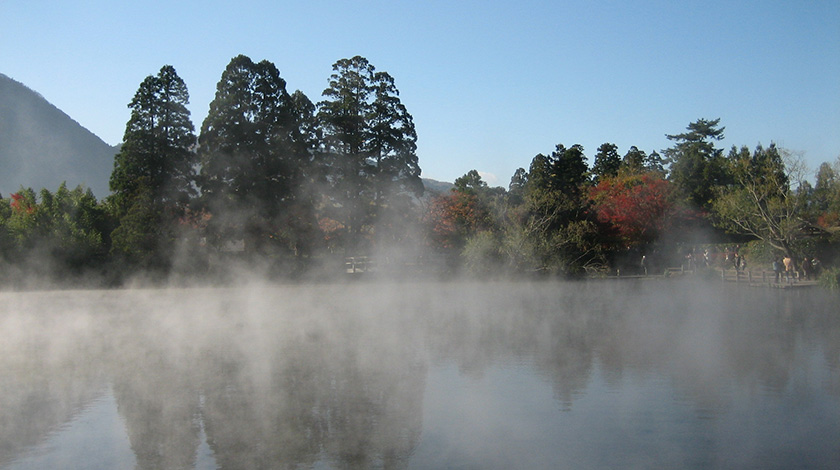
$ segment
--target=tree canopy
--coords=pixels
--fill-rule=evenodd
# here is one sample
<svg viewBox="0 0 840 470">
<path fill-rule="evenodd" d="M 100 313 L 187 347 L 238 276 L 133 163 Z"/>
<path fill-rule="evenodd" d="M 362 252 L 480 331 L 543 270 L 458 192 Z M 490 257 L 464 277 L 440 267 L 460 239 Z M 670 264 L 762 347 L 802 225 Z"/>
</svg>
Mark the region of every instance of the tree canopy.
<svg viewBox="0 0 840 470">
<path fill-rule="evenodd" d="M 590 165 L 583 146 L 557 144 L 550 153 L 539 153 L 512 175 L 508 188 L 490 187 L 475 168 L 455 180 L 451 190 L 424 195 L 413 119 L 402 102 L 393 77 L 359 56 L 336 61 L 320 102 L 314 104 L 301 90 L 290 93 L 275 64 L 238 55 L 224 68 L 197 138 L 190 117 L 188 88 L 170 64 L 144 79 L 128 105 L 131 113 L 110 180 L 112 194 L 100 203 L 84 188 L 34 191 L 23 187 L 0 205 L 0 265 L 17 267 L 45 259 L 67 271 L 129 272 L 139 268 L 164 273 L 223 272 L 229 261 L 261 264 L 270 271 L 296 275 L 316 266 L 330 271 L 343 256 L 382 255 L 381 267 L 403 263 L 421 271 L 435 258 L 448 273 L 463 270 L 489 277 L 501 273 L 566 275 L 616 272 L 626 263 L 654 253 L 665 262 L 679 262 L 699 244 L 722 242 L 761 244 L 763 250 L 794 257 L 819 255 L 834 263 L 840 236 L 840 161 L 821 165 L 812 186 L 793 152 L 775 146 L 733 147 L 727 156 L 714 145 L 725 135 L 719 119 L 690 122 L 684 132 L 666 135 L 673 145 L 660 153 L 631 146 L 621 153 L 615 143 L 599 145 Z"/>
<path fill-rule="evenodd" d="M 732 148 L 726 162 L 726 167 L 732 178 L 732 183 L 727 187 L 718 188 L 718 193 L 712 206 L 719 224 L 730 231 L 756 237 L 789 256 L 794 255 L 794 242 L 803 236 L 809 224 L 803 217 L 802 200 L 791 186 L 785 162 L 781 154 L 774 144 L 765 149 L 759 145 L 752 154 L 744 146 L 739 150 Z"/>
<path fill-rule="evenodd" d="M 715 148 L 714 141 L 723 140 L 725 127 L 719 127 L 720 118 L 712 120 L 700 119 L 687 125 L 687 132 L 672 135 L 666 134 L 667 139 L 675 142 L 673 146 L 663 151 L 666 161 L 669 165 L 669 180 L 673 182 L 683 197 L 697 209 L 708 210 L 714 198 L 715 188 L 726 182 L 722 157 L 722 150 Z"/>
<path fill-rule="evenodd" d="M 290 96 L 275 64 L 265 60 L 256 63 L 243 54 L 231 59 L 217 85 L 217 91 L 201 129 L 199 140 L 200 172 L 197 179 L 203 207 L 212 214 L 209 227 L 211 237 L 217 245 L 242 238 L 248 251 L 260 250 L 270 243 L 281 243 L 293 250 L 302 242 L 302 238 L 284 231 L 286 225 L 309 226 L 313 224 L 310 202 L 301 190 L 303 183 L 314 174 L 314 157 L 311 102 L 300 92 Z"/>
</svg>

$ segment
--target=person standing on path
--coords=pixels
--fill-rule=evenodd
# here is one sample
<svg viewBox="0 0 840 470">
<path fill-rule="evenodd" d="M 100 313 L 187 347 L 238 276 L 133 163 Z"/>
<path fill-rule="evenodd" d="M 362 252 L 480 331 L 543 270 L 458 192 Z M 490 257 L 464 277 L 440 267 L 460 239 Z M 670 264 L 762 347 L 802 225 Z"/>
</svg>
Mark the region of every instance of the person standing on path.
<svg viewBox="0 0 840 470">
<path fill-rule="evenodd" d="M 785 271 L 785 276 L 788 282 L 792 282 L 792 280 L 795 274 L 794 269 L 794 264 L 792 258 L 788 255 L 786 255 L 783 260 Z"/>
<path fill-rule="evenodd" d="M 777 256 L 772 263 L 772 268 L 774 272 L 775 283 L 779 283 L 781 278 L 782 272 L 782 265 L 781 261 Z"/>
<path fill-rule="evenodd" d="M 813 271 L 812 263 L 808 257 L 805 257 L 801 264 L 801 268 L 802 274 L 806 280 L 811 280 L 811 278 Z"/>
</svg>

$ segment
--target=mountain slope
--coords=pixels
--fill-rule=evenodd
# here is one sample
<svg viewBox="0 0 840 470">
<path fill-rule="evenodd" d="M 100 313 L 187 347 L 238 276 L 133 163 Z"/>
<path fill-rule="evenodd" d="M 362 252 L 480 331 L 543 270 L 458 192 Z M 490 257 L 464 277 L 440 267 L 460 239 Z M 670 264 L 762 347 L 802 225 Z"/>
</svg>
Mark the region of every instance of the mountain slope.
<svg viewBox="0 0 840 470">
<path fill-rule="evenodd" d="M 90 188 L 98 199 L 109 195 L 108 185 L 116 149 L 110 146 L 50 103 L 39 94 L 7 76 L 0 74 L 0 194 L 5 197 L 22 187 L 30 187 L 37 191 L 43 188 L 55 191 L 64 180 L 71 189 L 80 184 Z"/>
<path fill-rule="evenodd" d="M 453 183 L 439 181 L 427 178 L 423 178 L 422 181 L 423 181 L 426 192 L 432 195 L 446 194 L 454 187 Z"/>
</svg>

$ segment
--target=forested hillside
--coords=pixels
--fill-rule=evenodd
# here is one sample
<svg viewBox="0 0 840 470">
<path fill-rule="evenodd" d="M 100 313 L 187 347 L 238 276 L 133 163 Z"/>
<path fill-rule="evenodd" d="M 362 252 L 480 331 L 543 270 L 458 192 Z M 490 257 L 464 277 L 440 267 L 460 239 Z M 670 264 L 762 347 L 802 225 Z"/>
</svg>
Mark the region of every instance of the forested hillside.
<svg viewBox="0 0 840 470">
<path fill-rule="evenodd" d="M 56 188 L 65 180 L 71 188 L 81 184 L 90 188 L 97 197 L 104 198 L 108 193 L 108 180 L 113 169 L 113 160 L 116 150 L 51 104 L 39 94 L 7 76 L 0 74 L 0 194 L 7 196 L 21 187 Z"/>
</svg>

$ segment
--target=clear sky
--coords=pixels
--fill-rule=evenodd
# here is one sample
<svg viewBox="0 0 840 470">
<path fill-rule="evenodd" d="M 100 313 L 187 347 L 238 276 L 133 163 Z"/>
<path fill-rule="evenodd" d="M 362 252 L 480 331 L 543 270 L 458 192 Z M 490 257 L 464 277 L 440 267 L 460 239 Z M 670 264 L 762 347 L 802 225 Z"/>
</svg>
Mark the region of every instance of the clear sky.
<svg viewBox="0 0 840 470">
<path fill-rule="evenodd" d="M 238 54 L 275 63 L 290 91 L 301 90 L 314 102 L 320 101 L 334 62 L 357 55 L 365 56 L 378 70 L 390 72 L 417 127 L 419 161 L 425 177 L 451 181 L 474 168 L 492 185 L 507 186 L 516 168 L 527 167 L 537 153 L 551 153 L 556 144 L 582 144 L 590 162 L 602 142 L 615 143 L 623 155 L 632 144 L 649 153 L 671 146 L 665 135 L 680 133 L 696 118 L 721 119 L 727 138 L 718 147 L 776 143 L 803 156 L 814 171 L 821 162 L 835 162 L 840 154 L 840 1 L 647 1 L 543 1 L 399 0 L 331 1 L 86 1 L 0 0 L 0 72 L 30 87 L 108 143 L 120 143 L 129 114 L 127 106 L 145 76 L 156 74 L 165 63 L 173 65 L 190 90 L 192 119 L 199 130 L 224 67 Z"/>
</svg>

